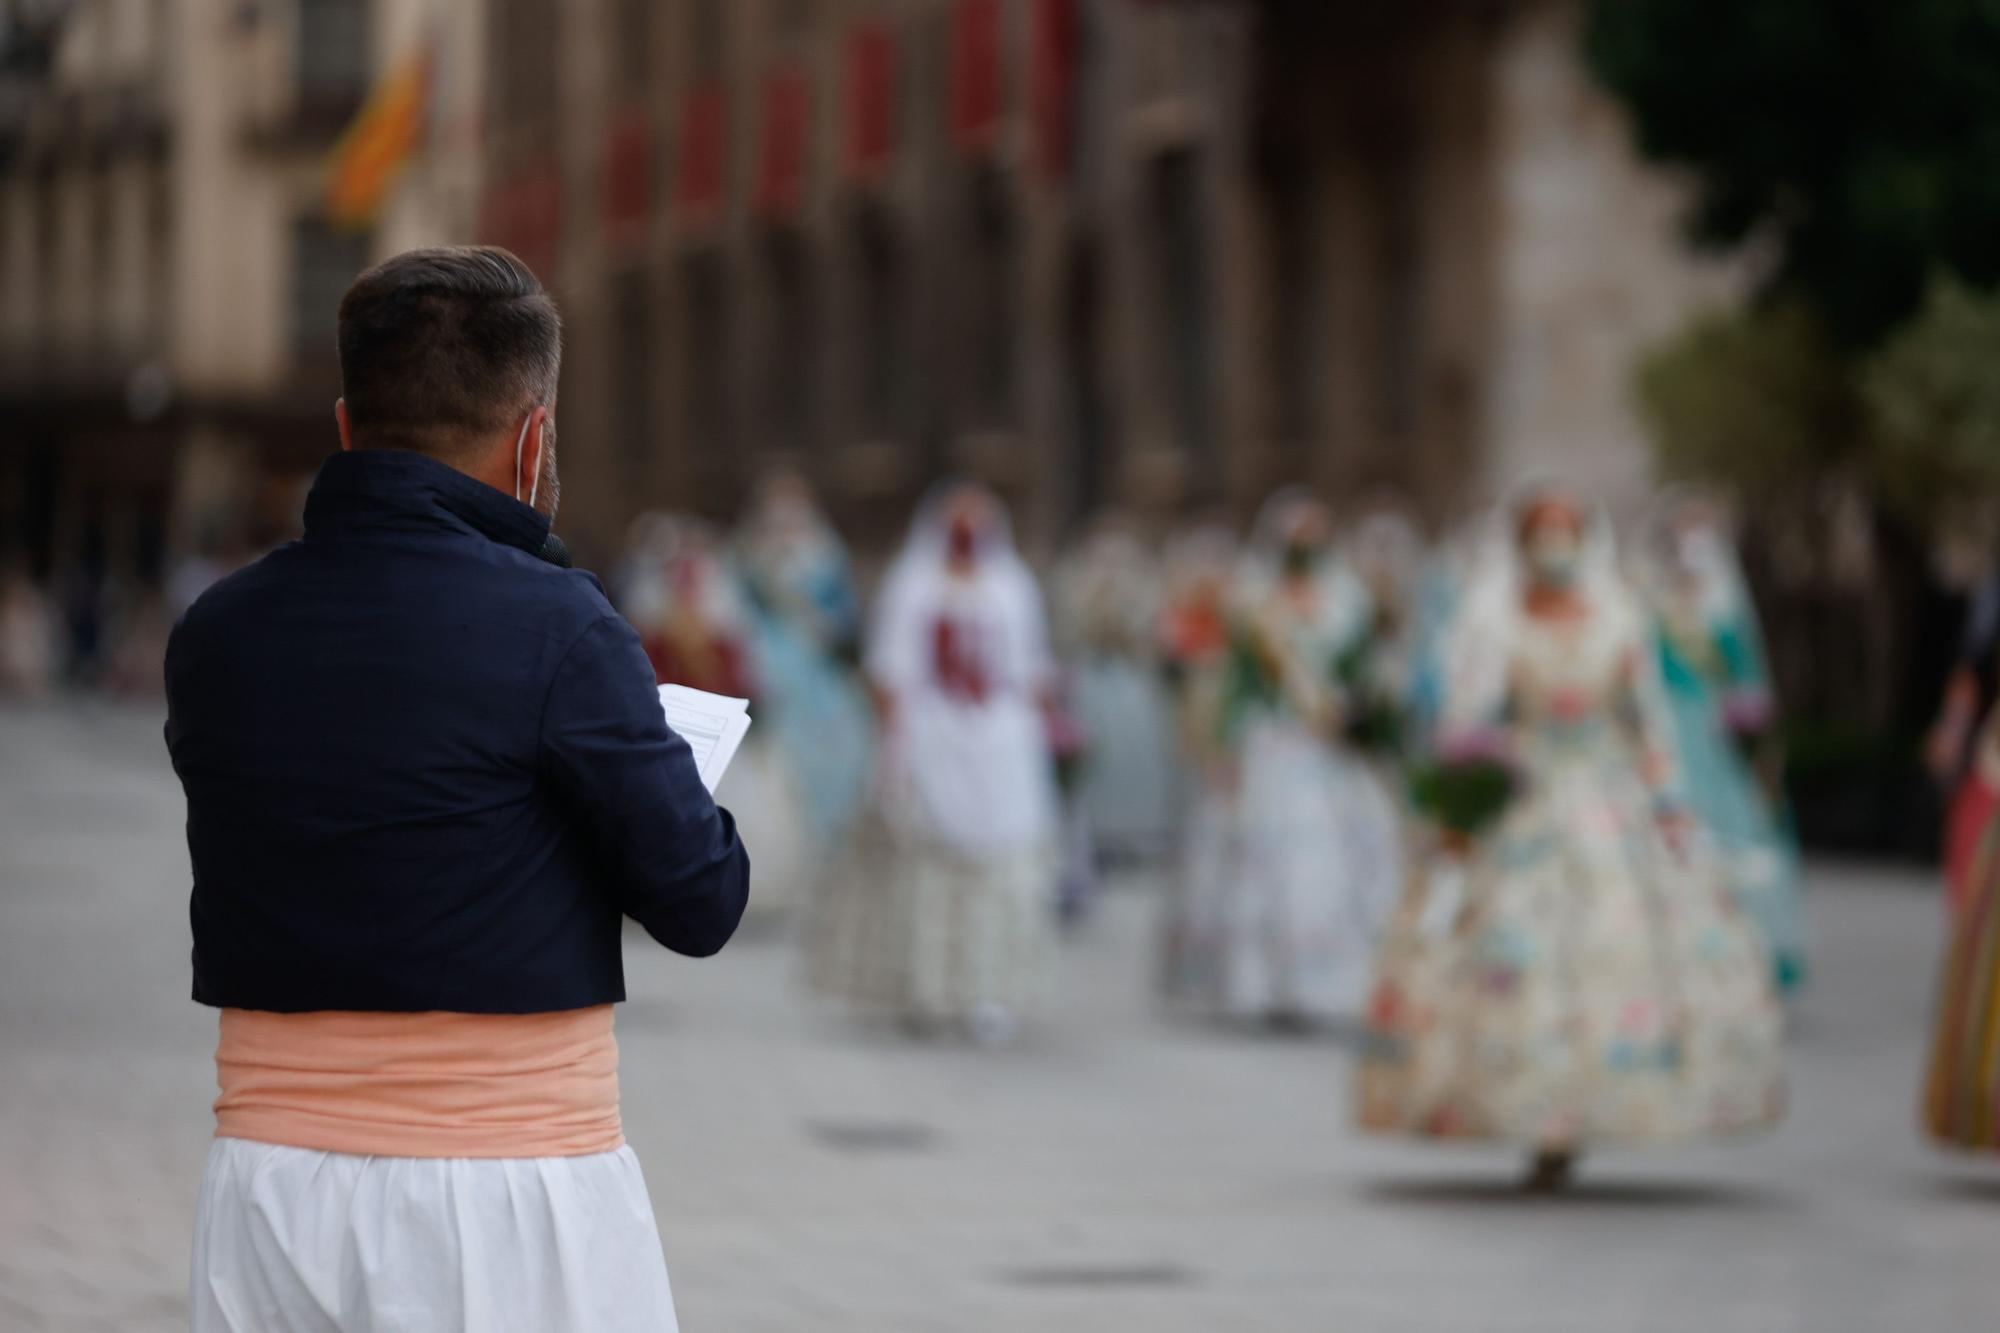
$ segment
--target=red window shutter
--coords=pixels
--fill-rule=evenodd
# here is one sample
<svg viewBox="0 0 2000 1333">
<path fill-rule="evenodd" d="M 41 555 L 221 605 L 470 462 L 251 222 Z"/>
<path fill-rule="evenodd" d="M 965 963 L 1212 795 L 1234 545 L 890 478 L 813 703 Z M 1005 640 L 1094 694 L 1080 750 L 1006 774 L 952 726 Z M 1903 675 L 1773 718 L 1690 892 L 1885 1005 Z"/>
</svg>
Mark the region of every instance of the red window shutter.
<svg viewBox="0 0 2000 1333">
<path fill-rule="evenodd" d="M 956 142 L 966 151 L 983 152 L 992 148 L 1001 112 L 1001 0 L 958 0 L 952 13 L 950 109 L 951 131 Z"/>
<path fill-rule="evenodd" d="M 756 206 L 765 217 L 788 218 L 797 212 L 803 199 L 810 109 L 810 88 L 805 72 L 792 66 L 772 70 L 766 77 L 763 92 L 761 146 Z"/>
<path fill-rule="evenodd" d="M 850 31 L 847 46 L 847 101 L 846 168 L 850 178 L 867 183 L 881 179 L 889 169 L 895 145 L 894 113 L 896 104 L 896 47 L 893 32 L 881 22 L 862 22 Z"/>
<path fill-rule="evenodd" d="M 687 92 L 682 103 L 675 196 L 677 206 L 688 213 L 707 214 L 719 211 L 724 203 L 727 169 L 727 102 L 722 86 L 710 83 Z"/>
<path fill-rule="evenodd" d="M 485 242 L 512 250 L 544 283 L 553 283 L 559 250 L 562 188 L 561 171 L 553 161 L 535 164 L 498 180 L 488 190 L 482 206 L 479 230 Z"/>
<path fill-rule="evenodd" d="M 1032 46 L 1031 82 L 1036 153 L 1041 170 L 1050 178 L 1066 178 L 1073 167 L 1078 31 L 1076 0 L 1035 0 Z"/>
<path fill-rule="evenodd" d="M 603 201 L 604 223 L 608 238 L 615 246 L 628 247 L 641 242 L 651 206 L 653 134 L 644 106 L 632 105 L 614 114 L 608 126 L 604 154 Z"/>
</svg>

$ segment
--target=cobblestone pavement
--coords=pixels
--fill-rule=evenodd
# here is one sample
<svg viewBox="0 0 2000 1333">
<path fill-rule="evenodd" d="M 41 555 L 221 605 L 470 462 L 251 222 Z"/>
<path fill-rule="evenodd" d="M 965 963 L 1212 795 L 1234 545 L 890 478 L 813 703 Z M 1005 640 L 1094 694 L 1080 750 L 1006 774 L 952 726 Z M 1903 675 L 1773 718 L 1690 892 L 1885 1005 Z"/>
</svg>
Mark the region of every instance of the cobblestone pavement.
<svg viewBox="0 0 2000 1333">
<path fill-rule="evenodd" d="M 1532 1201 L 1510 1189 L 1518 1165 L 1503 1154 L 1365 1142 L 1346 1128 L 1345 1056 L 1337 1042 L 1249 1037 L 1163 1021 L 1145 995 L 1151 897 L 1128 884 L 1068 952 L 1062 1020 L 999 1053 L 912 1044 L 825 1013 L 798 992 L 792 949 L 780 936 L 746 939 L 699 965 L 630 943 L 632 1001 L 620 1013 L 626 1118 L 659 1211 L 684 1325 L 693 1333 L 775 1330 L 1254 1330 L 1784 1333 L 1994 1328 L 2000 1319 L 2000 1169 L 1935 1156 L 1915 1139 L 1911 1114 L 1937 930 L 1935 899 L 1919 875 L 1824 865 L 1813 873 L 1818 973 L 1796 1022 L 1795 1111 L 1780 1133 L 1746 1146 L 1591 1160 L 1573 1197 Z M 147 710 L 65 708 L 0 713 L 0 1330 L 141 1333 L 181 1327 L 188 1222 L 207 1131 L 213 1018 L 186 1001 L 186 867 L 179 796 Z"/>
</svg>

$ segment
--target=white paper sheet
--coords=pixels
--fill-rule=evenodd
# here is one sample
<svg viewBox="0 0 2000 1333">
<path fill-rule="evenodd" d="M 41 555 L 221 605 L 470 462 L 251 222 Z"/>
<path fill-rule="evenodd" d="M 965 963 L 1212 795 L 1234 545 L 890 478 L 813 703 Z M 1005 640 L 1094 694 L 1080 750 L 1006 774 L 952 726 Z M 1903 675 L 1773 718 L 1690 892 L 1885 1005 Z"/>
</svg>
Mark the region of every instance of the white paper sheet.
<svg viewBox="0 0 2000 1333">
<path fill-rule="evenodd" d="M 747 700 L 714 694 L 671 683 L 657 687 L 667 725 L 690 745 L 703 784 L 712 794 L 751 725 Z"/>
</svg>

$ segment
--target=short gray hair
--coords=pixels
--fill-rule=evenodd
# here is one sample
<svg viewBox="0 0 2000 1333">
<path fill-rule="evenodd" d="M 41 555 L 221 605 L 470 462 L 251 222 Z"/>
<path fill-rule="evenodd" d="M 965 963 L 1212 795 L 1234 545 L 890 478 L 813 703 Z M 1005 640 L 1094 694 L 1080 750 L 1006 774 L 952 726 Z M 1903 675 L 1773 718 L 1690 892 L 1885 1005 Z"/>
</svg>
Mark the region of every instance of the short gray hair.
<svg viewBox="0 0 2000 1333">
<path fill-rule="evenodd" d="M 561 359 L 561 321 L 553 301 L 529 268 L 509 251 L 495 247 L 456 246 L 411 250 L 363 272 L 345 293 L 338 310 L 338 345 L 343 394 L 356 445 L 450 454 L 504 427 L 538 405 L 554 405 Z"/>
</svg>

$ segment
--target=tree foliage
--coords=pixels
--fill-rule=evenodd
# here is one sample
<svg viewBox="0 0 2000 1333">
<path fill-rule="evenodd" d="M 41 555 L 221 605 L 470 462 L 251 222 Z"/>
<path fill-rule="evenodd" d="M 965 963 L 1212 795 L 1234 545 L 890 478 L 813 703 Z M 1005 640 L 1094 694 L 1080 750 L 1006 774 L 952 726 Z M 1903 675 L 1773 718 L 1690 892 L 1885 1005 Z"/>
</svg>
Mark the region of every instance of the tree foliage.
<svg viewBox="0 0 2000 1333">
<path fill-rule="evenodd" d="M 1796 303 L 1779 303 L 1747 310 L 1715 313 L 1697 320 L 1641 363 L 1637 379 L 1639 405 L 1657 444 L 1662 469 L 1668 476 L 1716 482 L 1749 497 L 1843 465 L 1852 450 L 1856 399 L 1841 358 L 1830 348 L 1809 312 Z"/>
<path fill-rule="evenodd" d="M 1585 54 L 1597 77 L 1628 106 L 1642 155 L 1692 171 L 1699 188 L 1690 228 L 1696 243 L 1725 248 L 1767 236 L 1775 243 L 1774 293 L 1800 298 L 1842 348 L 1867 348 L 1882 340 L 1918 308 L 1933 274 L 1944 273 L 1980 289 L 2000 284 L 2000 4 L 1993 0 L 1588 0 Z"/>
<path fill-rule="evenodd" d="M 1935 283 L 1920 316 L 1894 335 L 1864 368 L 1861 381 L 1868 412 L 1869 453 L 1877 491 L 1892 505 L 1926 524 L 1954 518 L 1963 506 L 2000 492 L 2000 299 L 1946 280 Z"/>
</svg>

